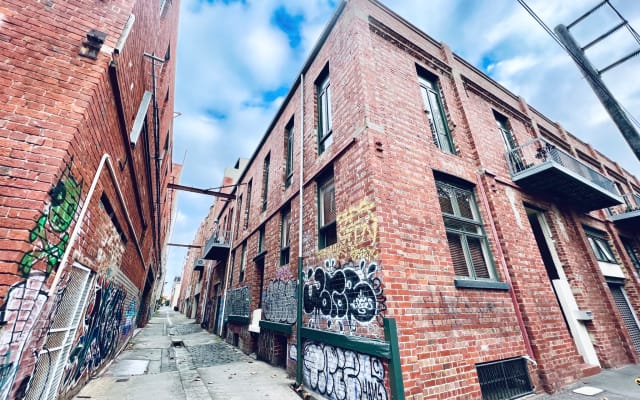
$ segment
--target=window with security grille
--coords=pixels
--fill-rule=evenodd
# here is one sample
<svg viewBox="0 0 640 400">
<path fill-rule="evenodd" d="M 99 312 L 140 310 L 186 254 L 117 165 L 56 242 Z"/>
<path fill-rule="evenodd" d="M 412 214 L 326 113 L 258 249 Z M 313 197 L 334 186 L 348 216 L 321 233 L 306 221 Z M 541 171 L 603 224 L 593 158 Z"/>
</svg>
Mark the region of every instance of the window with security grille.
<svg viewBox="0 0 640 400">
<path fill-rule="evenodd" d="M 604 234 L 586 227 L 585 226 L 585 231 L 588 241 L 597 260 L 601 262 L 611 263 L 616 264 L 617 262 L 614 255 L 612 250 Z"/>
<path fill-rule="evenodd" d="M 245 211 L 244 230 L 247 230 L 249 225 L 250 211 L 251 204 L 252 184 L 252 179 L 248 181 L 247 188 L 247 193 L 245 209 Z"/>
<path fill-rule="evenodd" d="M 496 279 L 495 273 L 487 240 L 479 213 L 473 194 L 470 190 L 437 180 L 436 184 L 439 201 L 445 225 L 448 243 L 456 276 L 474 279 Z"/>
<path fill-rule="evenodd" d="M 269 180 L 270 158 L 270 153 L 264 159 L 263 167 L 263 171 L 262 194 L 262 212 L 266 211 L 267 207 L 268 189 Z"/>
<path fill-rule="evenodd" d="M 419 84 L 424 108 L 432 134 L 434 144 L 442 150 L 448 153 L 455 154 L 453 142 L 449 129 L 444 107 L 444 104 L 438 81 L 436 77 L 424 71 L 419 70 Z"/>
<path fill-rule="evenodd" d="M 530 378 L 525 358 L 513 358 L 486 363 L 476 364 L 476 368 L 481 389 L 483 400 L 501 400 L 518 398 L 533 392 L 533 388 Z"/>
<path fill-rule="evenodd" d="M 337 243 L 336 220 L 335 193 L 333 174 L 332 172 L 330 176 L 326 176 L 322 181 L 318 182 L 318 224 L 319 230 L 318 234 L 319 238 L 319 250 Z"/>
</svg>

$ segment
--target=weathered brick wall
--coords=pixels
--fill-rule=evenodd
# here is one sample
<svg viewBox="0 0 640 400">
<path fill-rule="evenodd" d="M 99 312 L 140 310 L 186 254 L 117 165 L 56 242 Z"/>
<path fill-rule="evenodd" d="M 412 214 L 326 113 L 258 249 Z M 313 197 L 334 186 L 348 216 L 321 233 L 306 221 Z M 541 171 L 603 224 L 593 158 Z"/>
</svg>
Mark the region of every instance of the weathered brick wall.
<svg viewBox="0 0 640 400">
<path fill-rule="evenodd" d="M 148 86 L 144 78 L 145 61 L 138 49 L 153 53 L 155 45 L 164 52 L 171 38 L 175 44 L 178 2 L 174 2 L 166 12 L 164 26 L 156 6 L 151 7 L 143 2 L 121 1 L 95 4 L 87 2 L 9 2 L 0 5 L 0 34 L 4 58 L 0 65 L 2 72 L 0 120 L 0 185 L 1 231 L 6 232 L 0 247 L 0 254 L 3 285 L 0 290 L 3 301 L 2 366 L 9 372 L 0 384 L 0 398 L 18 398 L 28 390 L 38 390 L 39 378 L 33 372 L 49 328 L 61 315 L 51 315 L 69 282 L 70 264 L 75 260 L 93 271 L 91 278 L 95 285 L 89 296 L 117 295 L 117 309 L 107 314 L 95 309 L 84 319 L 93 322 L 81 328 L 72 347 L 100 337 L 100 326 L 107 324 L 118 333 L 105 348 L 108 352 L 91 356 L 91 369 L 104 365 L 131 334 L 136 314 L 145 322 L 152 304 L 140 300 L 148 267 L 157 270 L 159 261 L 154 254 L 151 213 L 153 191 L 133 195 L 138 187 L 148 187 L 152 178 L 145 172 L 145 158 L 140 145 L 132 150 L 133 158 L 127 159 L 128 136 L 142 92 Z M 109 63 L 118 57 L 127 59 L 127 70 L 120 65 L 118 73 L 134 86 L 121 89 L 126 131 L 122 132 L 118 119 L 117 104 L 108 71 Z M 96 60 L 80 57 L 77 53 L 91 28 L 107 33 L 106 41 Z M 67 369 L 74 369 L 73 378 L 60 386 L 72 392 L 89 374 L 88 359 L 77 358 Z M 120 56 L 111 53 L 131 12 L 136 14 L 136 23 Z M 11 295 L 13 289 L 27 285 L 44 303 L 40 306 Z M 25 325 L 11 312 L 16 308 L 12 299 L 18 300 L 23 311 L 29 313 L 30 325 Z M 168 64 L 162 85 L 166 88 L 173 85 L 173 61 Z M 103 192 L 113 209 L 113 217 L 108 216 L 100 201 Z M 108 163 L 98 172 L 103 155 L 108 153 L 115 177 L 110 175 Z M 49 293 L 52 282 L 57 274 L 56 293 Z M 165 117 L 160 130 L 166 132 L 170 120 Z M 89 189 L 95 177 L 97 185 L 89 198 Z M 172 114 L 171 96 L 164 107 Z M 120 187 L 124 203 L 120 201 L 116 180 Z M 60 265 L 66 249 L 70 255 Z M 154 138 L 150 135 L 148 145 L 153 148 Z M 72 233 L 80 223 L 77 237 Z M 121 227 L 119 233 L 111 219 Z M 133 167 L 140 173 L 129 173 Z"/>
<path fill-rule="evenodd" d="M 526 207 L 543 210 L 563 270 L 580 310 L 593 310 L 594 320 L 585 324 L 603 368 L 638 361 L 604 278 L 583 234 L 583 223 L 609 233 L 627 278 L 625 286 L 633 307 L 638 310 L 638 276 L 631 266 L 618 237 L 621 233 L 601 210 L 582 215 L 569 206 L 553 204 L 542 194 L 525 192 L 512 181 L 493 111 L 506 116 L 518 144 L 543 135 L 577 157 L 622 182 L 626 190 L 639 181 L 527 105 L 525 101 L 491 81 L 451 51 L 395 17 L 376 3 L 364 0 L 350 1 L 311 63 L 304 68 L 304 131 L 301 136 L 300 81 L 296 82 L 233 193 L 244 200 L 231 202 L 213 213 L 237 230 L 232 244 L 231 290 L 247 287 L 250 312 L 262 304 L 264 320 L 283 323 L 299 322 L 306 327 L 372 339 L 385 339 L 380 323 L 384 316 L 396 318 L 406 398 L 481 398 L 475 364 L 528 355 L 528 341 L 536 364 L 527 363 L 535 387 L 552 391 L 594 370 L 578 352 L 557 301 L 528 218 Z M 507 290 L 456 288 L 454 270 L 435 184 L 435 172 L 465 180 L 473 189 L 499 282 L 510 282 L 516 301 Z M 331 393 L 316 380 L 320 375 L 333 380 L 348 360 L 373 366 L 371 371 L 359 371 L 358 381 L 390 397 L 388 367 L 383 359 L 312 341 L 303 342 L 305 385 L 330 397 Z M 435 147 L 418 86 L 417 65 L 438 77 L 456 155 L 446 153 Z M 337 244 L 318 251 L 318 178 L 332 167 L 334 179 L 337 217 Z M 322 154 L 318 154 L 315 80 L 328 68 L 332 93 L 333 142 Z M 273 332 L 264 329 L 258 336 L 249 332 L 246 325 L 230 321 L 225 335 L 228 341 L 273 362 Z M 291 207 L 290 262 L 280 267 L 281 209 Z M 293 119 L 295 128 L 293 182 L 285 188 L 285 127 Z M 287 311 L 296 308 L 295 286 L 299 245 L 303 255 L 303 321 Z M 300 137 L 304 147 L 302 244 L 298 239 Z M 370 308 L 358 314 L 338 309 L 340 295 L 357 305 L 367 294 Z M 262 172 L 266 155 L 271 157 L 266 211 L 262 211 Z M 257 268 L 259 228 L 265 229 L 263 280 Z M 296 360 L 294 336 L 287 340 L 287 370 L 293 372 Z M 239 282 L 243 242 L 247 245 L 245 278 Z M 352 277 L 351 290 L 334 284 L 342 274 Z M 245 229 L 246 207 L 251 209 Z M 252 181 L 250 204 L 247 184 Z"/>
</svg>

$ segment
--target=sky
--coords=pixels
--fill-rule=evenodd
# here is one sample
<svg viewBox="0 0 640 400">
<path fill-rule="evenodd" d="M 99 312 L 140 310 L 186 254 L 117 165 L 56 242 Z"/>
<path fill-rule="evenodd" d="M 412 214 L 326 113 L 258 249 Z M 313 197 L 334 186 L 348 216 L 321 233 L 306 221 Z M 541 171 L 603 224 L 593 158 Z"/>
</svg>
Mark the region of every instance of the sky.
<svg viewBox="0 0 640 400">
<path fill-rule="evenodd" d="M 260 141 L 310 52 L 340 1 L 334 0 L 181 0 L 175 96 L 174 144 L 173 161 L 184 165 L 180 184 L 202 188 L 215 188 L 221 184 L 225 167 L 233 166 L 239 157 L 249 158 Z M 516 0 L 382 0 L 385 5 L 436 40 L 446 43 L 452 50 L 551 119 L 559 122 L 566 130 L 605 154 L 631 173 L 640 176 L 640 164 L 569 56 Z M 631 116 L 640 121 L 640 55 L 602 75 L 605 83 Z M 177 211 L 169 242 L 187 244 L 191 243 L 214 198 L 189 192 L 178 192 Z M 568 24 L 597 4 L 601 0 L 527 0 L 528 5 L 551 30 L 558 24 Z M 639 45 L 625 28 L 589 50 L 587 55 L 596 67 L 602 68 L 637 49 Z M 571 30 L 580 43 L 586 44 L 619 22 L 608 7 L 604 7 Z M 185 248 L 169 247 L 165 293 L 169 293 L 174 276 L 181 275 L 186 253 Z M 640 0 L 609 0 L 636 30 L 640 30 Z"/>
</svg>

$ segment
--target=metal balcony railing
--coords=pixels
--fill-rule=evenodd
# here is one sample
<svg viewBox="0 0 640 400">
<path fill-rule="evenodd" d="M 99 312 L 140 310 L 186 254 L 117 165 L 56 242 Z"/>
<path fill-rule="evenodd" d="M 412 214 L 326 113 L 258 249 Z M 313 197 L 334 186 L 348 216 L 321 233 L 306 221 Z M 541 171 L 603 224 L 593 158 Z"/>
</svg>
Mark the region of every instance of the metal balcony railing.
<svg viewBox="0 0 640 400">
<path fill-rule="evenodd" d="M 612 180 L 590 167 L 580 161 L 554 145 L 541 138 L 536 138 L 526 143 L 511 151 L 507 152 L 506 156 L 511 176 L 515 178 L 520 174 L 539 166 L 545 164 L 553 163 L 566 169 L 578 175 L 587 181 L 615 195 L 619 195 L 617 188 Z"/>
<path fill-rule="evenodd" d="M 231 236 L 231 231 L 225 230 L 217 230 L 207 241 L 205 245 L 203 258 L 210 259 L 218 259 L 226 254 L 230 248 L 232 235 Z"/>
<path fill-rule="evenodd" d="M 631 212 L 640 210 L 640 195 L 635 193 L 627 193 L 623 195 L 624 204 L 609 208 L 610 215 L 620 215 Z"/>
</svg>

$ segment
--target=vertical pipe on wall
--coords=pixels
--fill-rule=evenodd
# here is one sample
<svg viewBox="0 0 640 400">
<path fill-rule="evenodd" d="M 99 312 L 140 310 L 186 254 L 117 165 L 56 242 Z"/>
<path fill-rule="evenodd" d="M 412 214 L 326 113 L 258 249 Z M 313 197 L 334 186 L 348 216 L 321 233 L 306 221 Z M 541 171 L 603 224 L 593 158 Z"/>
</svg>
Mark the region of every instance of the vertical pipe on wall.
<svg viewBox="0 0 640 400">
<path fill-rule="evenodd" d="M 300 74 L 300 94 L 301 100 L 300 123 L 300 152 L 299 175 L 299 221 L 298 244 L 298 251 L 297 274 L 298 278 L 297 295 L 296 340 L 296 385 L 299 386 L 302 384 L 302 349 L 301 336 L 302 314 L 303 286 L 303 241 L 303 184 L 304 176 L 303 172 L 304 160 L 303 153 L 304 155 L 304 74 Z"/>
<path fill-rule="evenodd" d="M 528 333 L 527 333 L 523 318 L 511 280 L 505 258 L 501 248 L 500 243 L 496 243 L 496 250 L 498 258 L 502 267 L 503 274 L 507 284 L 509 285 L 509 291 L 518 323 L 530 361 L 537 365 L 535 358 Z M 488 223 L 493 237 L 497 241 L 498 236 L 493 217 L 489 205 L 488 199 L 483 185 L 482 176 L 485 172 L 477 175 L 477 186 L 484 209 L 485 208 L 488 219 Z"/>
</svg>

